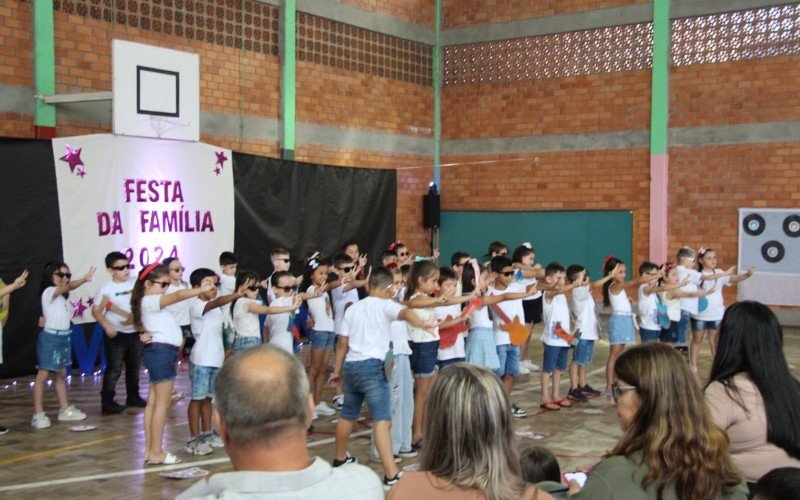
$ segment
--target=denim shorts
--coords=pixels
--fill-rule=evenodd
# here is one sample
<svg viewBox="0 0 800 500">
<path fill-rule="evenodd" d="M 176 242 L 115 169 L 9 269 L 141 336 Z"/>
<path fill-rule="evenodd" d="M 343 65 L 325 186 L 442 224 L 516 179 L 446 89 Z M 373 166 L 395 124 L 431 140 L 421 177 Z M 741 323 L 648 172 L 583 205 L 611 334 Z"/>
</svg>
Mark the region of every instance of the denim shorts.
<svg viewBox="0 0 800 500">
<path fill-rule="evenodd" d="M 344 388 L 343 405 L 340 415 L 342 419 L 352 421 L 357 420 L 363 403 L 365 399 L 373 421 L 391 420 L 391 393 L 389 384 L 385 378 L 384 371 L 384 360 L 372 359 L 345 362 L 343 369 Z"/>
<path fill-rule="evenodd" d="M 609 341 L 610 345 L 627 344 L 634 342 L 635 338 L 635 330 L 633 316 L 628 314 L 612 314 L 608 322 Z"/>
<path fill-rule="evenodd" d="M 441 360 L 437 361 L 437 365 L 440 370 L 446 366 L 456 363 L 462 362 L 466 362 L 466 358 L 449 358 L 451 359 Z"/>
<path fill-rule="evenodd" d="M 262 344 L 261 338 L 255 337 L 250 337 L 236 336 L 232 347 L 232 351 L 234 354 L 252 347 L 258 346 Z"/>
<path fill-rule="evenodd" d="M 189 374 L 191 382 L 191 400 L 201 400 L 214 397 L 214 387 L 215 379 L 220 369 L 216 367 L 199 366 L 189 362 Z"/>
<path fill-rule="evenodd" d="M 543 361 L 543 365 L 542 370 L 547 373 L 551 373 L 555 370 L 563 371 L 567 370 L 567 366 L 569 347 L 561 346 L 555 346 L 544 344 Z"/>
<path fill-rule="evenodd" d="M 412 372 L 415 378 L 424 378 L 431 377 L 437 369 L 437 361 L 439 340 L 425 342 L 408 342 L 412 352 L 409 358 Z"/>
<path fill-rule="evenodd" d="M 686 345 L 691 319 L 691 313 L 686 310 L 681 310 L 681 314 L 677 332 L 678 336 L 677 343 L 679 345 Z"/>
<path fill-rule="evenodd" d="M 692 329 L 697 331 L 702 330 L 714 330 L 718 329 L 720 321 L 701 320 L 692 318 L 691 323 Z"/>
<path fill-rule="evenodd" d="M 336 342 L 336 335 L 334 332 L 326 331 L 318 331 L 312 329 L 309 333 L 312 348 L 321 350 L 326 349 L 333 349 Z"/>
<path fill-rule="evenodd" d="M 142 361 L 149 374 L 150 382 L 154 384 L 175 379 L 179 347 L 163 343 L 151 343 L 144 346 L 142 354 Z"/>
<path fill-rule="evenodd" d="M 56 371 L 60 371 L 68 365 L 72 364 L 71 351 L 71 330 L 60 331 L 45 329 L 38 334 L 36 350 L 37 354 L 37 369 L 41 370 Z"/>
<path fill-rule="evenodd" d="M 661 330 L 651 330 L 640 327 L 640 332 L 641 342 L 644 343 L 654 341 L 658 341 L 660 334 Z"/>
<path fill-rule="evenodd" d="M 671 321 L 670 327 L 666 329 L 662 328 L 658 339 L 662 342 L 672 344 L 676 344 L 679 339 L 679 322 Z"/>
<path fill-rule="evenodd" d="M 499 360 L 500 368 L 494 372 L 500 377 L 508 375 L 511 376 L 516 376 L 519 374 L 520 362 L 520 354 L 519 347 L 511 344 L 504 344 L 502 345 L 497 345 L 496 348 Z"/>
<path fill-rule="evenodd" d="M 595 344 L 595 340 L 589 340 L 579 339 L 573 353 L 572 361 L 576 364 L 584 367 L 589 365 L 593 359 L 594 350 Z"/>
</svg>

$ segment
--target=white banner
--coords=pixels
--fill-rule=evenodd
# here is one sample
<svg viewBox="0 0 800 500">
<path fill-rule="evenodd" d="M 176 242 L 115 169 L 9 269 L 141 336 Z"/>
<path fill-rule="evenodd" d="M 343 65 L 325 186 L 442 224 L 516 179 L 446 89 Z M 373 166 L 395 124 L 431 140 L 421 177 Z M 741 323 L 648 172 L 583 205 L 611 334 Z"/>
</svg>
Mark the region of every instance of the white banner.
<svg viewBox="0 0 800 500">
<path fill-rule="evenodd" d="M 183 277 L 188 281 L 189 272 L 200 267 L 217 268 L 220 252 L 234 249 L 234 198 L 231 151 L 202 143 L 127 137 L 104 134 L 52 139 L 55 164 L 64 258 L 76 280 L 91 267 L 98 268 L 93 282 L 82 286 L 70 295 L 75 323 L 93 321 L 88 307 L 96 289 L 108 280 L 104 262 L 105 254 L 116 250 L 130 257 L 133 277 L 147 264 L 177 256 L 187 270 Z"/>
</svg>

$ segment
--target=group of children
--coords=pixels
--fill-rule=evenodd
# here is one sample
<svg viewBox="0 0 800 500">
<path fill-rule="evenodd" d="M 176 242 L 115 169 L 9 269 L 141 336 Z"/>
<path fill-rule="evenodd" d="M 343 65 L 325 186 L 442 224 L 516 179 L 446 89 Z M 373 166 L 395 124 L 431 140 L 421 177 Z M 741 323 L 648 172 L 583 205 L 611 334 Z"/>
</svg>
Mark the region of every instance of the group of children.
<svg viewBox="0 0 800 500">
<path fill-rule="evenodd" d="M 306 362 L 316 418 L 341 412 L 336 434 L 336 466 L 356 460 L 347 451 L 347 441 L 365 400 L 373 417 L 373 458 L 383 463 L 386 487 L 399 479 L 397 460 L 415 456 L 423 443 L 426 401 L 437 370 L 451 363 L 470 362 L 494 370 L 510 397 L 513 381 L 522 368 L 539 369 L 526 357 L 531 333 L 542 322 L 541 409 L 555 411 L 603 394 L 588 385 L 586 367 L 591 363 L 601 327 L 593 291 L 602 289 L 603 304 L 610 309 L 606 394 L 613 405 L 614 365 L 626 344 L 634 342 L 637 328 L 642 342 L 659 340 L 683 349 L 692 326 L 690 361 L 696 372 L 697 353 L 707 335 L 714 353 L 716 330 L 723 313 L 722 287 L 748 278 L 754 270 L 735 275 L 735 269 L 719 270 L 715 250 L 681 248 L 675 264 L 641 263 L 638 278 L 626 281 L 626 263 L 609 255 L 604 264 L 602 278 L 592 281 L 584 265 L 535 264 L 535 252 L 530 244 L 519 245 L 509 259 L 509 248 L 501 242 L 492 242 L 483 265 L 463 251 L 452 255 L 450 266 L 438 267 L 433 257 L 414 257 L 402 243 L 396 241 L 381 257 L 383 267 L 369 268 L 356 243 L 349 242 L 330 260 L 317 251 L 307 258 L 301 276 L 290 274 L 291 255 L 285 248 L 271 251 L 273 273 L 263 281 L 254 271 L 239 270 L 235 254 L 226 251 L 219 257 L 220 273 L 204 268 L 193 270 L 187 284 L 183 279 L 184 267 L 176 257 L 147 266 L 132 279 L 125 254 L 110 252 L 105 263 L 112 280 L 100 288 L 94 300 L 93 314 L 105 331 L 109 363 L 101 393 L 103 412 L 118 413 L 128 406 L 145 406 L 146 464 L 173 464 L 181 460 L 161 447 L 179 357 L 188 356 L 191 384 L 188 453 L 202 455 L 224 445 L 212 427 L 211 414 L 215 375 L 227 357 L 266 341 L 295 353 L 303 330 L 311 343 Z M 57 261 L 46 266 L 42 289 L 43 329 L 38 336 L 33 428 L 51 426 L 42 406 L 42 388 L 50 373 L 57 372 L 55 386 L 60 405 L 59 420 L 81 420 L 87 415 L 69 404 L 64 380 L 65 368 L 71 361 L 67 293 L 93 278 L 94 268 L 74 282 L 66 264 Z M 114 390 L 123 362 L 126 366 L 127 405 L 114 402 Z M 139 357 L 148 371 L 151 386 L 146 403 L 138 393 Z M 27 271 L 0 292 L 0 298 L 25 284 Z M 337 389 L 330 407 L 321 397 L 326 381 Z M 638 288 L 638 323 L 626 289 Z M 567 370 L 571 389 L 561 397 L 560 378 Z M 335 350 L 333 374 L 325 381 L 331 354 Z M 513 404 L 512 416 L 526 417 L 526 411 Z"/>
</svg>

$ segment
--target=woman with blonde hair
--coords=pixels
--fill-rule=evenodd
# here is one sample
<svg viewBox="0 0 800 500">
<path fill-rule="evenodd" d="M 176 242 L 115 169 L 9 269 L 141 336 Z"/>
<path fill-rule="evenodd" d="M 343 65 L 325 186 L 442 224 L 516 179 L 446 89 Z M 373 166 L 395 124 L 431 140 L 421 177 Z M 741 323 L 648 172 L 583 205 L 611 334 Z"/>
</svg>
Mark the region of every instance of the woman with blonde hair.
<svg viewBox="0 0 800 500">
<path fill-rule="evenodd" d="M 715 424 L 701 393 L 684 359 L 672 347 L 658 343 L 647 343 L 623 353 L 614 366 L 616 381 L 612 386 L 618 417 L 624 434 L 615 447 L 593 468 L 583 489 L 571 495 L 575 498 L 632 500 L 648 498 L 689 500 L 722 499 L 747 499 L 747 490 L 742 477 L 734 467 L 728 452 L 729 442 L 725 433 Z M 573 483 L 569 491 L 578 490 L 577 485 Z"/>
<path fill-rule="evenodd" d="M 388 498 L 393 500 L 443 498 L 502 500 L 521 499 L 552 499 L 550 495 L 525 482 L 522 478 L 519 457 L 512 428 L 510 403 L 498 378 L 487 368 L 460 362 L 444 368 L 431 388 L 425 425 L 426 441 L 421 453 L 420 472 L 407 472 L 390 492 Z"/>
</svg>

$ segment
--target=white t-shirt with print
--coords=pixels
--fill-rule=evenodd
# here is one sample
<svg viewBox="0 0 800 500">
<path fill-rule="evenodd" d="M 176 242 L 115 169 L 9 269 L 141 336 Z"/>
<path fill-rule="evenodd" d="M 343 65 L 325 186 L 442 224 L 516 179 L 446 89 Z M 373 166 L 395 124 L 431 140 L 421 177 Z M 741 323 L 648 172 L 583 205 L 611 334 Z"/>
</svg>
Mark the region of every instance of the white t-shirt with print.
<svg viewBox="0 0 800 500">
<path fill-rule="evenodd" d="M 564 294 L 558 294 L 551 298 L 549 304 L 546 295 L 543 300 L 543 314 L 544 326 L 541 339 L 546 345 L 562 347 L 569 347 L 569 343 L 554 333 L 556 323 L 560 323 L 562 329 L 571 334 L 570 319 L 570 314 L 567 300 Z"/>
<path fill-rule="evenodd" d="M 649 284 L 641 284 L 638 290 L 638 313 L 640 321 L 640 327 L 644 329 L 657 331 L 661 329 L 660 322 L 658 316 L 658 297 L 656 293 L 644 294 L 644 289 L 652 285 Z"/>
<path fill-rule="evenodd" d="M 190 314 L 191 300 L 183 300 L 165 308 L 173 317 L 178 325 L 181 326 L 190 325 Z M 170 283 L 165 292 L 168 295 L 181 290 L 185 290 L 190 288 L 188 284 L 183 282 L 178 285 Z"/>
<path fill-rule="evenodd" d="M 195 342 L 190 355 L 190 360 L 195 366 L 221 367 L 224 360 L 223 328 L 224 316 L 221 308 L 217 307 L 203 313 L 204 309 L 208 302 L 198 298 L 194 298 L 190 300 L 191 327 Z"/>
<path fill-rule="evenodd" d="M 597 323 L 596 306 L 595 300 L 592 294 L 590 285 L 577 287 L 572 290 L 572 296 L 569 302 L 575 319 L 575 329 L 581 331 L 581 339 L 586 340 L 599 340 Z"/>
<path fill-rule="evenodd" d="M 333 332 L 335 328 L 333 317 L 333 310 L 328 293 L 324 293 L 320 296 L 306 301 L 309 314 L 314 322 L 313 330 L 323 332 Z M 314 285 L 310 285 L 306 292 L 312 294 L 318 288 Z"/>
<path fill-rule="evenodd" d="M 105 309 L 104 298 L 112 303 L 115 307 L 127 312 L 131 313 L 131 293 L 136 280 L 134 277 L 129 280 L 121 283 L 112 281 L 105 283 L 96 293 L 94 300 L 95 306 Z M 132 323 L 122 324 L 129 319 L 118 314 L 112 310 L 108 310 L 103 313 L 105 318 L 118 333 L 132 333 L 136 331 Z"/>
<path fill-rule="evenodd" d="M 709 290 L 716 287 L 715 291 L 706 296 L 708 303 L 707 308 L 703 311 L 698 310 L 697 314 L 693 314 L 693 318 L 704 321 L 720 321 L 724 315 L 725 307 L 723 297 L 723 287 L 727 286 L 731 286 L 730 280 L 730 276 L 724 276 L 715 280 L 702 280 L 699 287 L 704 290 Z M 700 273 L 704 277 L 725 273 L 720 269 L 716 269 L 710 273 Z"/>
<path fill-rule="evenodd" d="M 248 310 L 249 306 L 253 304 L 260 304 L 258 300 L 245 297 L 237 299 L 234 305 L 232 315 L 236 333 L 237 336 L 244 337 L 261 338 L 259 319 L 258 314 L 252 313 Z"/>
<path fill-rule="evenodd" d="M 340 335 L 349 338 L 346 362 L 373 359 L 383 360 L 390 347 L 390 334 L 391 323 L 397 319 L 404 306 L 390 299 L 368 296 L 347 309 L 342 323 Z"/>
<path fill-rule="evenodd" d="M 293 354 L 293 336 L 290 328 L 289 322 L 292 317 L 292 313 L 288 313 L 271 314 L 267 316 L 266 323 L 269 329 L 269 343 L 277 346 L 283 349 L 287 352 Z M 270 303 L 270 307 L 276 307 L 291 306 L 294 301 L 293 295 L 292 296 L 277 297 Z"/>
<path fill-rule="evenodd" d="M 502 301 L 496 304 L 505 314 L 510 321 L 514 321 L 515 317 L 519 318 L 520 323 L 524 324 L 525 320 L 524 315 L 524 311 L 521 298 L 514 300 L 508 300 Z M 496 345 L 506 345 L 510 344 L 510 338 L 509 333 L 499 327 L 505 323 L 497 312 L 493 312 Z M 508 293 L 524 293 L 526 288 L 522 285 L 517 283 L 510 283 L 506 289 L 502 290 L 498 290 L 493 287 L 489 287 L 487 291 L 487 295 L 502 295 Z"/>
<path fill-rule="evenodd" d="M 171 314 L 166 310 L 161 308 L 160 303 L 161 295 L 147 295 L 142 298 L 141 305 L 141 317 L 144 330 L 151 335 L 153 342 L 169 344 L 178 347 L 182 346 L 183 338 L 181 330 Z"/>
<path fill-rule="evenodd" d="M 679 265 L 677 267 L 678 281 L 681 282 L 689 277 L 689 283 L 681 288 L 679 289 L 685 292 L 692 293 L 696 292 L 701 279 L 701 273 L 694 269 Z M 697 314 L 698 310 L 698 298 L 680 298 L 680 309 L 687 311 L 693 315 Z"/>
<path fill-rule="evenodd" d="M 465 358 L 465 343 L 464 334 L 459 334 L 456 339 L 455 343 L 452 346 L 438 349 L 437 359 L 441 361 L 457 358 Z M 451 319 L 459 317 L 461 313 L 461 304 L 455 304 L 452 305 L 441 306 L 433 308 L 438 319 L 442 320 L 446 320 L 449 315 Z"/>
<path fill-rule="evenodd" d="M 63 331 L 71 329 L 70 315 L 67 307 L 67 301 L 62 295 L 52 297 L 57 287 L 51 286 L 44 290 L 41 297 L 42 313 L 45 319 L 45 328 L 49 329 Z"/>
</svg>

